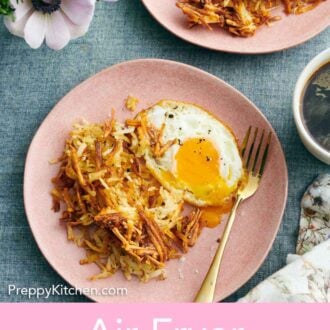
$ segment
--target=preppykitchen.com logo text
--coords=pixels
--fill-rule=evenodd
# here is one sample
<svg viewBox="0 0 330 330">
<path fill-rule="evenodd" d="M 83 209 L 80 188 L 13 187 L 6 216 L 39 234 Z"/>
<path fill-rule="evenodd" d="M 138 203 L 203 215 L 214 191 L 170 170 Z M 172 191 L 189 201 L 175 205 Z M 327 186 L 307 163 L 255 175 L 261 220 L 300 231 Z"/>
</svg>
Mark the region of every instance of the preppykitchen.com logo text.
<svg viewBox="0 0 330 330">
<path fill-rule="evenodd" d="M 91 297 L 100 296 L 127 296 L 128 292 L 127 288 L 115 288 L 111 287 L 103 288 L 79 288 L 69 287 L 65 285 L 61 284 L 53 285 L 50 287 L 18 287 L 13 284 L 8 284 L 8 295 L 24 296 L 29 299 L 34 298 L 40 299 L 41 298 L 47 299 L 52 296 L 69 296 L 86 295 Z"/>
</svg>

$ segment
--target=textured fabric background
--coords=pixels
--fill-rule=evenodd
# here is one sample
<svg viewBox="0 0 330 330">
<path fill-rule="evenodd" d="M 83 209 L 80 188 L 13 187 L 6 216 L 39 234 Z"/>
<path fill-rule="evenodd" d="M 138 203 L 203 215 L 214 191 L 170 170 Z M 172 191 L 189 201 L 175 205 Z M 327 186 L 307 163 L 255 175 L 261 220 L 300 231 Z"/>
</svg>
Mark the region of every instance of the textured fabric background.
<svg viewBox="0 0 330 330">
<path fill-rule="evenodd" d="M 42 121 L 58 100 L 79 83 L 102 69 L 122 61 L 139 58 L 164 58 L 183 62 L 205 70 L 214 74 L 228 82 L 246 95 L 261 109 L 275 128 L 283 145 L 287 160 L 289 172 L 289 197 L 285 215 L 275 243 L 267 259 L 254 277 L 226 301 L 235 301 L 262 280 L 284 265 L 287 253 L 294 253 L 299 220 L 299 201 L 306 187 L 318 173 L 329 171 L 329 167 L 323 164 L 308 153 L 299 140 L 292 117 L 291 102 L 294 85 L 301 71 L 311 58 L 329 46 L 330 30 L 326 31 L 310 41 L 296 48 L 275 54 L 258 56 L 244 56 L 220 53 L 199 48 L 180 40 L 169 33 L 153 20 L 138 0 L 121 0 L 115 4 L 98 3 L 94 20 L 90 29 L 86 36 L 71 43 L 63 50 L 57 53 L 45 47 L 33 51 L 21 39 L 11 36 L 0 23 L 0 152 L 0 301 L 27 301 L 26 297 L 8 295 L 8 284 L 14 284 L 21 287 L 49 287 L 53 284 L 65 284 L 42 256 L 33 239 L 25 215 L 22 195 L 24 163 L 27 150 L 34 133 Z M 84 297 L 52 296 L 48 301 L 89 301 Z"/>
</svg>

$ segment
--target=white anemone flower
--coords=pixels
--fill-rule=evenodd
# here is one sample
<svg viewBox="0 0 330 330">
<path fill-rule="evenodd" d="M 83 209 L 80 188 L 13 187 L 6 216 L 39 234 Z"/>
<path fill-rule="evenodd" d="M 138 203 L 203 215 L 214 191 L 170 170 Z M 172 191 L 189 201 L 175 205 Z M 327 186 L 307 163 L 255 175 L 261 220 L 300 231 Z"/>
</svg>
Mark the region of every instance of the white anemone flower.
<svg viewBox="0 0 330 330">
<path fill-rule="evenodd" d="M 10 0 L 12 7 L 15 8 L 15 16 L 14 20 L 9 17 L 5 17 L 5 25 L 12 34 L 24 38 L 28 45 L 33 48 L 39 48 L 45 40 L 48 47 L 55 50 L 59 50 L 66 46 L 70 40 L 84 35 L 88 29 L 94 14 L 95 4 L 95 0 Z"/>
</svg>

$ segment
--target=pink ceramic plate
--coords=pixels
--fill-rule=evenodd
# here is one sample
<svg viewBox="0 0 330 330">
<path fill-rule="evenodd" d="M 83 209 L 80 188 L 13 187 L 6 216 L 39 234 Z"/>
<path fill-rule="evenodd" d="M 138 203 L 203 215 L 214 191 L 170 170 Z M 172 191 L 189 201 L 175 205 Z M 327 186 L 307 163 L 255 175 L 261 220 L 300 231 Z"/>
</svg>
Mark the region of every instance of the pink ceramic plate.
<svg viewBox="0 0 330 330">
<path fill-rule="evenodd" d="M 73 286 L 81 288 L 127 288 L 128 292 L 127 296 L 94 296 L 90 298 L 100 302 L 191 302 L 211 262 L 217 240 L 222 230 L 222 226 L 215 229 L 205 229 L 198 242 L 185 257 L 185 262 L 174 260 L 169 262 L 167 266 L 168 278 L 164 281 L 151 281 L 145 285 L 135 280 L 127 281 L 119 271 L 111 278 L 92 282 L 86 279 L 98 271 L 96 265 L 80 266 L 79 261 L 85 254 L 84 250 L 67 241 L 65 228 L 58 223 L 59 214 L 52 213 L 50 192 L 52 188 L 50 181 L 59 168 L 55 165 L 50 165 L 49 161 L 61 155 L 63 146 L 73 123 L 84 117 L 91 122 L 104 121 L 110 113 L 113 106 L 117 109 L 117 118 L 121 120 L 134 115 L 122 109 L 124 100 L 129 93 L 141 99 L 140 109 L 151 105 L 161 99 L 173 99 L 197 103 L 208 109 L 232 127 L 240 140 L 250 124 L 270 130 L 275 134 L 269 156 L 269 160 L 260 189 L 255 196 L 241 205 L 226 251 L 216 293 L 216 299 L 221 300 L 242 286 L 258 269 L 268 253 L 279 227 L 285 206 L 287 194 L 287 172 L 285 160 L 280 143 L 270 124 L 258 109 L 240 93 L 219 79 L 198 69 L 175 62 L 159 60 L 137 60 L 116 65 L 105 70 L 75 88 L 57 104 L 44 121 L 34 137 L 27 156 L 24 181 L 24 197 L 26 212 L 34 237 L 45 257 L 56 271 Z"/>
<path fill-rule="evenodd" d="M 253 37 L 247 38 L 234 37 L 220 28 L 216 28 L 212 31 L 200 26 L 189 29 L 186 18 L 179 9 L 175 6 L 176 0 L 141 0 L 155 19 L 167 29 L 177 36 L 187 41 L 200 46 L 215 50 L 236 53 L 254 54 L 275 52 L 295 46 L 304 42 L 315 36 L 325 29 L 329 26 L 330 8 L 330 1 L 326 1 L 313 10 L 302 15 L 292 15 L 286 16 L 283 12 L 282 8 L 274 11 L 274 14 L 282 16 L 282 20 L 275 23 L 270 27 L 265 26 L 260 28 Z"/>
</svg>

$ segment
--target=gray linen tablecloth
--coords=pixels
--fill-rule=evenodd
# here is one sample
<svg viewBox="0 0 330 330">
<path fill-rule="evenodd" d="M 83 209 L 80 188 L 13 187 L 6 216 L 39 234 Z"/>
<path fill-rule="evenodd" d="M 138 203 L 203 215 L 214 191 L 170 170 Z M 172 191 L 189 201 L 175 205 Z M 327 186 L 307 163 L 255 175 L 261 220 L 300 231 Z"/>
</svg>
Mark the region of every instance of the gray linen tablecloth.
<svg viewBox="0 0 330 330">
<path fill-rule="evenodd" d="M 289 172 L 289 194 L 286 212 L 274 245 L 267 259 L 254 277 L 226 301 L 234 301 L 246 294 L 251 288 L 284 265 L 287 254 L 295 251 L 300 209 L 299 205 L 301 197 L 307 186 L 318 173 L 329 171 L 329 167 L 319 161 L 307 152 L 298 138 L 292 117 L 291 104 L 293 88 L 301 70 L 314 56 L 329 46 L 330 30 L 326 31 L 308 42 L 296 48 L 274 54 L 255 56 L 243 56 L 214 52 L 191 45 L 173 36 L 153 20 L 138 0 L 122 0 L 114 4 L 98 3 L 94 20 L 88 33 L 85 37 L 72 42 L 63 51 L 55 52 L 44 47 L 38 50 L 31 50 L 22 39 L 12 37 L 0 23 L 0 151 L 0 301 L 27 301 L 26 297 L 8 295 L 8 284 L 14 284 L 18 287 L 49 287 L 53 284 L 65 284 L 42 256 L 33 239 L 25 216 L 22 196 L 24 163 L 27 150 L 33 136 L 39 125 L 58 100 L 79 83 L 102 69 L 119 62 L 139 58 L 164 58 L 187 63 L 212 73 L 226 81 L 242 92 L 262 110 L 278 133 L 286 155 Z M 83 296 L 52 296 L 47 301 L 89 301 Z M 29 301 L 38 301 L 34 298 Z"/>
</svg>

